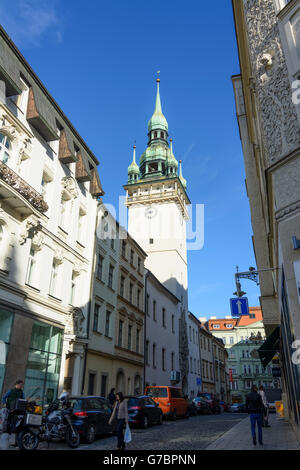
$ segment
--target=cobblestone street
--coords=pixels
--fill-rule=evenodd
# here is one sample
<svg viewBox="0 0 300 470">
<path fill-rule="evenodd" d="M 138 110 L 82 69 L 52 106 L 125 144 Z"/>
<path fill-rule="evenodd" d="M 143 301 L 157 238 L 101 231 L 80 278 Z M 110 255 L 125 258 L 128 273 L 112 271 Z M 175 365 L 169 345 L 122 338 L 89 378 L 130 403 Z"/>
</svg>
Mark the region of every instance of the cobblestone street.
<svg viewBox="0 0 300 470">
<path fill-rule="evenodd" d="M 247 416 L 244 414 L 223 413 L 220 415 L 208 415 L 192 417 L 188 419 L 179 419 L 174 422 L 165 420 L 162 426 L 151 426 L 147 430 L 139 429 L 132 429 L 132 442 L 127 446 L 128 450 L 199 450 L 204 449 Z M 88 445 L 82 443 L 77 450 L 115 450 L 117 442 L 116 436 L 103 436 L 96 439 L 95 443 Z M 49 450 L 54 449 L 69 450 L 68 446 L 63 444 L 50 444 Z M 46 449 L 48 446 L 41 442 L 39 449 Z"/>
</svg>

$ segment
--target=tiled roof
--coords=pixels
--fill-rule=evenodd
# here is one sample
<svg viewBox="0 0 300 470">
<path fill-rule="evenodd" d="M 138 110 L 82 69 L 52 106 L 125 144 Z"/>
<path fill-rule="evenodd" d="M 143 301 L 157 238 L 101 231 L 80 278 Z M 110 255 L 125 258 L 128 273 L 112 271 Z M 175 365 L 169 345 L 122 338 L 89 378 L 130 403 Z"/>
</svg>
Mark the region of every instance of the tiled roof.
<svg viewBox="0 0 300 470">
<path fill-rule="evenodd" d="M 208 327 L 210 331 L 227 331 L 232 329 L 237 326 L 245 326 L 250 325 L 259 321 L 262 321 L 262 312 L 260 307 L 249 307 L 249 315 L 243 316 L 239 318 L 232 318 L 230 319 L 226 318 L 220 319 L 220 318 L 211 320 L 213 319 L 208 320 Z M 219 328 L 213 328 L 213 325 L 219 325 Z M 256 316 L 254 318 L 250 318 L 253 314 Z M 233 325 L 229 328 L 225 325 Z"/>
</svg>

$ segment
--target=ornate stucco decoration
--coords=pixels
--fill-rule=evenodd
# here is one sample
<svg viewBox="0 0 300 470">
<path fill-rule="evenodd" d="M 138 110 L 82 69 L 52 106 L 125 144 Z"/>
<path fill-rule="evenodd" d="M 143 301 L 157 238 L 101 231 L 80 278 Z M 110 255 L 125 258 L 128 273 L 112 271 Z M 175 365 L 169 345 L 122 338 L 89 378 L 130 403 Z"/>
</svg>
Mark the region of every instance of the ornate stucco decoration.
<svg viewBox="0 0 300 470">
<path fill-rule="evenodd" d="M 43 213 L 48 210 L 48 206 L 41 195 L 29 185 L 20 177 L 12 170 L 6 165 L 0 161 L 0 178 L 6 183 L 13 188 L 25 198 L 34 208 Z"/>
<path fill-rule="evenodd" d="M 60 265 L 61 263 L 62 265 L 65 256 L 64 255 L 64 250 L 58 248 L 54 253 L 54 257 L 53 258 L 56 264 Z"/>
<path fill-rule="evenodd" d="M 73 273 L 77 278 L 80 275 L 83 270 L 83 265 L 80 263 L 76 263 L 73 268 Z"/>
<path fill-rule="evenodd" d="M 77 198 L 78 194 L 78 192 L 76 182 L 73 177 L 69 176 L 65 176 L 67 177 L 62 178 L 62 196 L 65 192 L 69 197 L 70 199 L 74 199 Z"/>
<path fill-rule="evenodd" d="M 280 40 L 279 31 L 273 0 L 244 0 L 244 7 L 253 77 L 254 85 L 257 101 L 260 125 L 262 130 L 262 137 L 265 150 L 266 164 L 270 165 L 286 154 L 298 147 L 300 143 L 300 128 L 295 107 L 292 101 L 292 91 L 290 85 L 287 68 Z"/>
<path fill-rule="evenodd" d="M 29 238 L 34 238 L 42 228 L 41 222 L 36 216 L 32 215 L 25 220 L 22 225 L 22 228 L 20 232 L 20 245 L 24 244 L 28 237 Z"/>
<path fill-rule="evenodd" d="M 74 307 L 70 312 L 66 323 L 65 334 L 72 335 L 74 335 L 80 338 L 86 338 L 87 334 L 84 326 L 85 320 L 84 314 L 80 308 Z"/>
</svg>

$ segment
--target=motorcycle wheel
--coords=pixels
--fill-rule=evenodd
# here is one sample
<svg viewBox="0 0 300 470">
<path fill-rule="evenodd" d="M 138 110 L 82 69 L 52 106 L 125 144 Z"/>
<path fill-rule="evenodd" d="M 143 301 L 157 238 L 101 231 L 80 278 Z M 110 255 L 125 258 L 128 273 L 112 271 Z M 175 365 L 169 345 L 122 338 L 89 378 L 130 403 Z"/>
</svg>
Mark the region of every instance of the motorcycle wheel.
<svg viewBox="0 0 300 470">
<path fill-rule="evenodd" d="M 34 434 L 30 431 L 26 430 L 20 432 L 17 437 L 17 444 L 20 449 L 20 450 L 24 450 L 29 451 L 34 450 L 38 447 L 39 443 L 39 439 L 37 435 Z"/>
<path fill-rule="evenodd" d="M 79 433 L 77 429 L 73 427 L 74 431 L 74 434 L 72 431 L 71 427 L 68 427 L 66 433 L 65 439 L 68 446 L 72 448 L 76 448 L 79 446 L 80 442 L 80 437 Z"/>
</svg>

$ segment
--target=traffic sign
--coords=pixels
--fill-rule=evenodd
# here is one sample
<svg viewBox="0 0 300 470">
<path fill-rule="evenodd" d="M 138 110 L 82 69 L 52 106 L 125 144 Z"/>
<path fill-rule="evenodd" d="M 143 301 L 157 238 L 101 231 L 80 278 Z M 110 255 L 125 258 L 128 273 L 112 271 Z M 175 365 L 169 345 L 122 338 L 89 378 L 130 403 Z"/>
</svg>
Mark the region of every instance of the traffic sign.
<svg viewBox="0 0 300 470">
<path fill-rule="evenodd" d="M 249 315 L 248 298 L 246 297 L 239 297 L 235 298 L 230 298 L 231 313 L 233 317 L 238 317 L 244 315 Z"/>
</svg>

